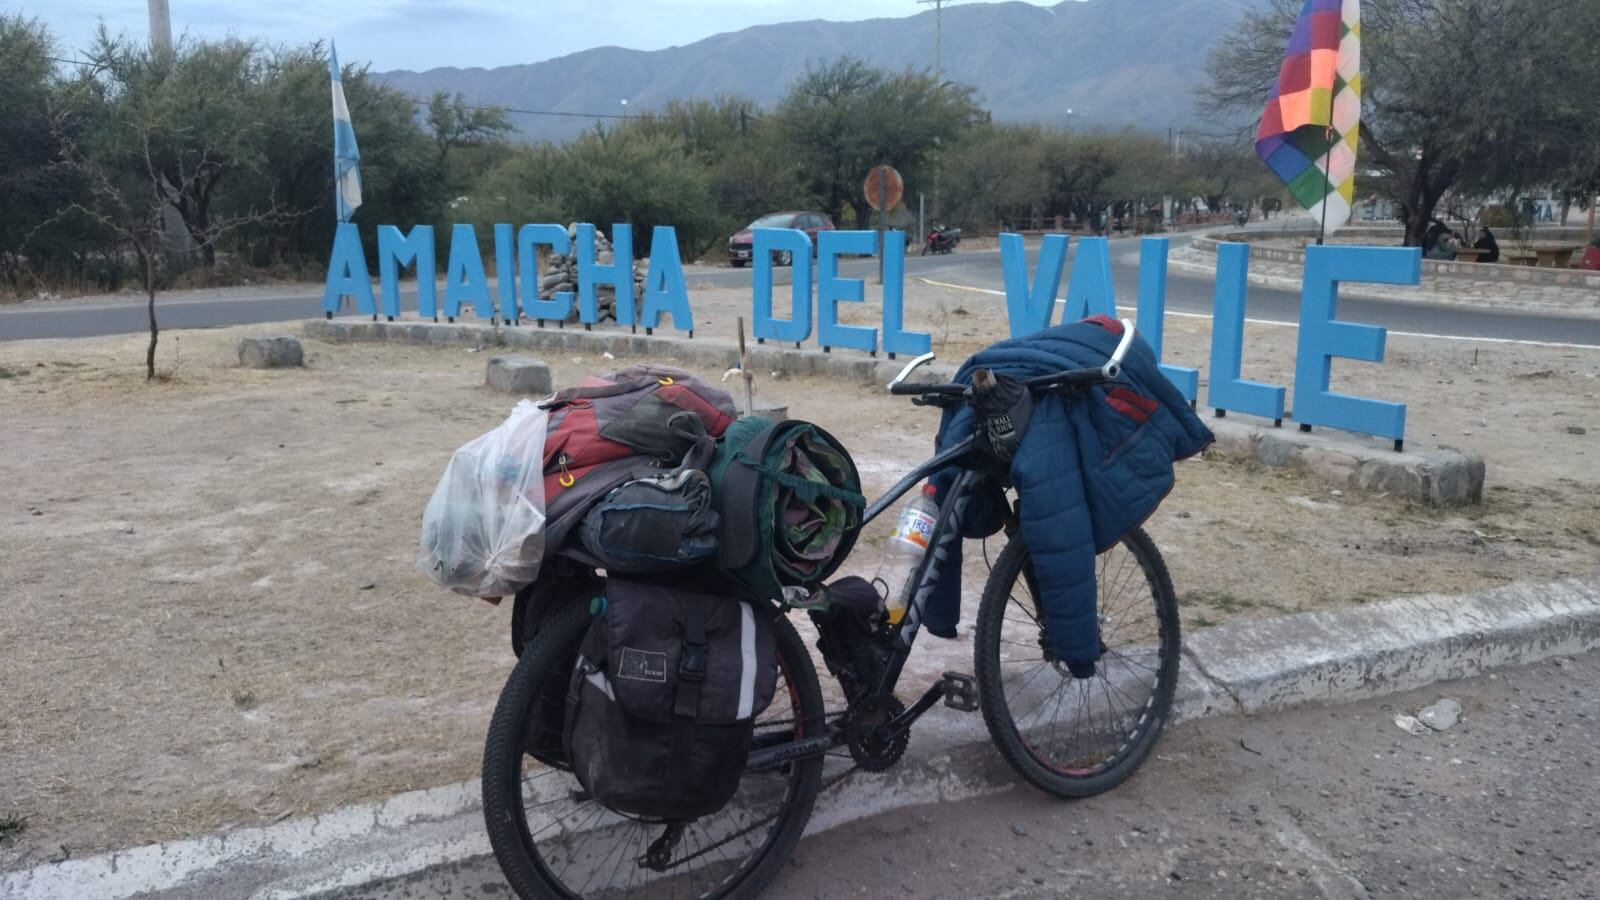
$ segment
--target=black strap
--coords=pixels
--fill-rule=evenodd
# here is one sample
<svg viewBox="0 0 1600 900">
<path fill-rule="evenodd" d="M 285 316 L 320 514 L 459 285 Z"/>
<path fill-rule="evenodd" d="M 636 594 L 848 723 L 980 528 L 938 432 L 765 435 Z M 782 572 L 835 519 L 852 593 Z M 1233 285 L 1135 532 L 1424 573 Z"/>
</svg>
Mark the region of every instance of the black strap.
<svg viewBox="0 0 1600 900">
<path fill-rule="evenodd" d="M 708 657 L 708 650 L 706 634 L 706 604 L 697 602 L 685 604 L 684 633 L 677 670 L 677 685 L 674 701 L 674 714 L 679 717 L 692 720 L 698 717 L 702 687 L 706 676 Z"/>
<path fill-rule="evenodd" d="M 722 521 L 719 538 L 720 552 L 723 565 L 729 569 L 736 569 L 749 563 L 757 554 L 759 538 L 758 517 L 762 514 L 758 494 L 763 472 L 748 463 L 747 459 L 760 461 L 788 423 L 778 421 L 761 430 L 738 451 L 725 469 L 721 489 L 722 500 L 720 510 Z"/>
<path fill-rule="evenodd" d="M 690 770 L 690 764 L 697 728 L 701 691 L 706 675 L 708 651 L 706 636 L 707 609 L 703 602 L 684 603 L 683 638 L 677 671 L 677 685 L 674 702 L 674 713 L 677 719 L 673 726 L 672 746 L 668 764 L 668 777 L 679 777 Z"/>
<path fill-rule="evenodd" d="M 716 441 L 707 431 L 704 423 L 696 413 L 685 410 L 673 414 L 667 421 L 668 429 L 677 437 L 681 438 L 688 444 L 688 448 L 681 461 L 680 468 L 708 469 L 716 452 Z"/>
</svg>

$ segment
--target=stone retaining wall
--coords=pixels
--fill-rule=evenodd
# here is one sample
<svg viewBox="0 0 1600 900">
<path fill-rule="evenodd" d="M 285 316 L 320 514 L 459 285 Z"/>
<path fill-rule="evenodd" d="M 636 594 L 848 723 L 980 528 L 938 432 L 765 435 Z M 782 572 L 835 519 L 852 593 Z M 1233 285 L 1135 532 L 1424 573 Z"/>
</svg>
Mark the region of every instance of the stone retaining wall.
<svg viewBox="0 0 1600 900">
<path fill-rule="evenodd" d="M 1424 272 L 1420 285 L 1408 286 L 1351 282 L 1341 285 L 1340 295 L 1346 297 L 1445 306 L 1460 306 L 1507 311 L 1513 311 L 1600 318 L 1600 273 L 1508 266 L 1424 261 Z M 1303 249 L 1252 246 L 1248 276 L 1249 283 L 1295 292 L 1301 291 L 1304 271 Z M 1171 253 L 1168 259 L 1169 269 L 1215 276 L 1218 243 L 1236 234 L 1205 234 Z M 1487 271 L 1494 277 L 1468 277 Z M 1436 271 L 1439 266 L 1451 266 L 1452 272 Z"/>
<path fill-rule="evenodd" d="M 1600 271 L 1543 268 L 1522 266 L 1430 260 L 1424 259 L 1422 265 L 1424 276 L 1429 274 L 1473 282 L 1495 282 L 1506 286 L 1539 285 L 1584 288 L 1600 291 Z M 1200 235 L 1193 239 L 1190 245 L 1213 256 L 1220 241 L 1243 242 L 1260 241 L 1264 236 L 1293 238 L 1302 236 L 1293 233 L 1235 232 Z M 1305 253 L 1303 248 L 1265 246 L 1251 242 L 1251 259 L 1292 263 L 1303 266 Z M 1396 234 L 1385 233 L 1372 236 L 1391 243 Z M 1502 244 L 1505 250 L 1510 244 Z"/>
</svg>

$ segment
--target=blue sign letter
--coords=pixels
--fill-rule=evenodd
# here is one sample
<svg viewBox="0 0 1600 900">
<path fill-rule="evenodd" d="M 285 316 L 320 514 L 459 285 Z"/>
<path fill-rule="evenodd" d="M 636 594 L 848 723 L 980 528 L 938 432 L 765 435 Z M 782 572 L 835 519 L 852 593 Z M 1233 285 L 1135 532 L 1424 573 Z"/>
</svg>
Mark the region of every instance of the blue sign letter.
<svg viewBox="0 0 1600 900">
<path fill-rule="evenodd" d="M 1213 321 L 1210 378 L 1208 403 L 1219 410 L 1236 410 L 1282 422 L 1286 390 L 1283 386 L 1248 381 L 1240 379 L 1249 250 L 1248 243 L 1219 243 Z"/>
<path fill-rule="evenodd" d="M 1164 328 L 1164 309 L 1169 242 L 1167 238 L 1145 237 L 1141 242 L 1140 277 L 1136 330 L 1150 345 L 1157 360 L 1161 360 Z M 1198 369 L 1159 364 L 1159 369 L 1191 404 L 1196 400 L 1198 391 Z"/>
<path fill-rule="evenodd" d="M 674 228 L 670 226 L 656 226 L 653 230 L 649 264 L 641 310 L 642 324 L 651 329 L 658 327 L 662 312 L 670 312 L 674 327 L 681 331 L 694 331 L 693 313 L 690 307 Z"/>
<path fill-rule="evenodd" d="M 381 224 L 378 228 L 378 251 L 382 305 L 386 315 L 391 317 L 400 315 L 398 288 L 399 269 L 414 265 L 416 270 L 419 316 L 432 319 L 437 318 L 437 309 L 435 279 L 435 249 L 433 226 L 415 225 L 407 236 L 403 236 L 395 226 Z"/>
<path fill-rule="evenodd" d="M 826 347 L 839 346 L 871 352 L 876 350 L 876 328 L 840 325 L 838 321 L 838 304 L 842 302 L 864 302 L 864 280 L 838 277 L 838 257 L 840 253 L 873 255 L 876 248 L 876 233 L 869 231 L 823 231 L 818 236 L 817 316 L 819 342 Z"/>
<path fill-rule="evenodd" d="M 635 321 L 634 290 L 632 259 L 631 225 L 615 223 L 612 227 L 612 244 L 613 262 L 605 265 L 599 263 L 596 255 L 594 225 L 581 223 L 577 228 L 578 303 L 580 320 L 586 324 L 598 322 L 597 284 L 604 283 L 612 285 L 616 292 L 615 319 L 621 325 L 633 325 Z"/>
<path fill-rule="evenodd" d="M 1010 335 L 1016 337 L 1034 333 L 1048 327 L 1067 254 L 1069 239 L 1067 235 L 1047 234 L 1043 236 L 1038 266 L 1031 289 L 1027 277 L 1024 242 L 1021 234 L 1003 233 L 999 239 L 1001 251 Z"/>
<path fill-rule="evenodd" d="M 473 226 L 469 224 L 455 224 L 452 229 L 451 247 L 447 271 L 445 298 L 445 313 L 450 318 L 458 317 L 462 306 L 471 302 L 480 318 L 487 320 L 495 317 L 495 309 L 488 289 L 486 277 Z"/>
<path fill-rule="evenodd" d="M 493 228 L 497 277 L 497 295 L 501 320 L 514 321 L 519 318 L 515 289 L 515 255 L 513 226 L 509 224 L 494 224 Z"/>
<path fill-rule="evenodd" d="M 354 223 L 341 223 L 337 227 L 325 285 L 323 308 L 326 313 L 338 312 L 342 299 L 347 296 L 355 297 L 362 315 L 375 314 L 374 298 L 358 229 Z"/>
<path fill-rule="evenodd" d="M 805 232 L 797 229 L 780 229 L 760 228 L 754 230 L 753 253 L 753 333 L 759 339 L 772 339 L 798 343 L 808 338 L 811 332 L 811 243 Z M 775 319 L 773 313 L 773 254 L 786 251 L 791 259 L 792 299 L 790 317 L 787 321 Z"/>
<path fill-rule="evenodd" d="M 905 245 L 903 232 L 890 230 L 885 237 L 882 300 L 882 347 L 889 354 L 904 353 L 910 355 L 919 355 L 931 351 L 931 336 L 925 333 L 912 333 L 904 331 L 904 261 Z"/>
<path fill-rule="evenodd" d="M 524 317 L 540 320 L 550 319 L 562 322 L 571 314 L 574 293 L 569 291 L 555 292 L 549 300 L 539 299 L 544 276 L 538 271 L 536 245 L 548 245 L 554 254 L 565 255 L 570 253 L 570 241 L 566 228 L 555 224 L 528 224 L 519 229 L 517 244 L 518 262 L 522 275 L 520 286 L 521 309 Z"/>
<path fill-rule="evenodd" d="M 1375 435 L 1399 441 L 1404 437 L 1406 405 L 1329 392 L 1331 361 L 1334 356 L 1381 363 L 1387 334 L 1383 327 L 1336 321 L 1338 283 L 1342 281 L 1411 285 L 1420 283 L 1420 249 L 1340 246 L 1310 246 L 1306 252 L 1295 382 L 1294 418 L 1303 425 L 1320 425 Z"/>
<path fill-rule="evenodd" d="M 1070 276 L 1062 322 L 1074 322 L 1098 313 L 1115 319 L 1117 314 L 1109 253 L 1108 239 L 1101 237 L 1087 237 L 1079 242 L 1077 257 Z"/>
</svg>

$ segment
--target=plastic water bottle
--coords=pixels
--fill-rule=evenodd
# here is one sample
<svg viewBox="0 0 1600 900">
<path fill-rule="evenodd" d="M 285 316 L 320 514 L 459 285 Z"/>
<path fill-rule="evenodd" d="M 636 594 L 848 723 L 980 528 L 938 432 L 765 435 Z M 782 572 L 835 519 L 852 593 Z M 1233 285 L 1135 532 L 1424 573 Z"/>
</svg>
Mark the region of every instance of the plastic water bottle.
<svg viewBox="0 0 1600 900">
<path fill-rule="evenodd" d="M 912 579 L 919 563 L 928 548 L 938 511 L 933 484 L 925 484 L 919 495 L 908 501 L 901 511 L 893 534 L 890 538 L 882 561 L 873 580 L 875 584 L 881 583 L 885 591 L 885 611 L 890 624 L 898 624 L 904 616 L 913 592 Z"/>
</svg>

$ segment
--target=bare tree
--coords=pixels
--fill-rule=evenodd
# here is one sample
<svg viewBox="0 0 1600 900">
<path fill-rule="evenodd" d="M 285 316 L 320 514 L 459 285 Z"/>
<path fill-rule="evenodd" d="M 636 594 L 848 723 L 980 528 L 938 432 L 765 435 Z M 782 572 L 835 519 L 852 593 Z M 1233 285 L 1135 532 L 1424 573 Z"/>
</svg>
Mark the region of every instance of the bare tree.
<svg viewBox="0 0 1600 900">
<path fill-rule="evenodd" d="M 1377 189 L 1397 201 L 1404 212 L 1407 245 L 1419 244 L 1444 195 L 1459 184 L 1478 190 L 1515 189 L 1553 178 L 1563 104 L 1572 94 L 1571 63 L 1593 56 L 1593 49 L 1574 39 L 1571 22 L 1584 18 L 1585 0 L 1370 0 L 1363 4 L 1363 118 L 1360 131 L 1362 160 L 1378 170 Z M 1211 82 L 1201 92 L 1202 99 L 1217 113 L 1259 115 L 1277 75 L 1288 38 L 1301 5 L 1297 0 L 1274 0 L 1246 13 L 1234 31 L 1223 39 L 1207 64 Z"/>
<path fill-rule="evenodd" d="M 90 158 L 71 135 L 65 113 L 52 116 L 52 131 L 60 150 L 56 166 L 73 174 L 86 189 L 83 197 L 64 206 L 56 215 L 42 223 L 35 230 L 76 215 L 111 232 L 121 244 L 132 248 L 145 292 L 150 337 L 145 360 L 147 382 L 156 378 L 155 359 L 159 335 L 155 303 L 163 268 L 170 257 L 165 213 L 181 200 L 156 163 L 152 146 L 156 139 L 147 123 L 129 121 L 121 124 L 130 130 L 143 159 L 142 171 L 118 172 Z M 188 232 L 196 252 L 210 252 L 225 235 L 244 226 L 281 223 L 295 217 L 279 207 L 275 197 L 270 197 L 267 211 L 252 209 L 241 215 L 209 218 L 202 228 L 190 222 Z"/>
</svg>

